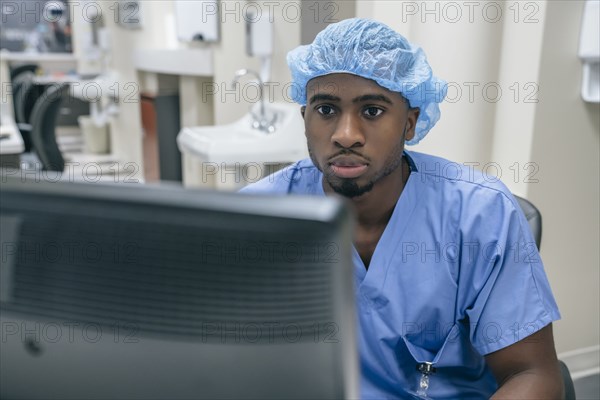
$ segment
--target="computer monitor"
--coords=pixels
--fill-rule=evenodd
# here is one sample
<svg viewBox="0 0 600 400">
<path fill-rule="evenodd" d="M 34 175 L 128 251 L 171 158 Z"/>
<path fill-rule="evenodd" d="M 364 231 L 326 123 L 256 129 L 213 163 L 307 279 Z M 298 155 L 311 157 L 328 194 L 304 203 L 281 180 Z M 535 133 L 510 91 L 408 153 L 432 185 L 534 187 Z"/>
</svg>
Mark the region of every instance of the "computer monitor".
<svg viewBox="0 0 600 400">
<path fill-rule="evenodd" d="M 33 181 L 17 177 L 3 177 L 0 193 L 1 243 L 0 288 L 1 347 L 0 356 L 0 398 L 78 399 L 357 398 L 358 368 L 355 329 L 354 287 L 351 257 L 351 218 L 340 201 L 330 198 L 256 196 L 187 190 L 178 187 Z"/>
</svg>

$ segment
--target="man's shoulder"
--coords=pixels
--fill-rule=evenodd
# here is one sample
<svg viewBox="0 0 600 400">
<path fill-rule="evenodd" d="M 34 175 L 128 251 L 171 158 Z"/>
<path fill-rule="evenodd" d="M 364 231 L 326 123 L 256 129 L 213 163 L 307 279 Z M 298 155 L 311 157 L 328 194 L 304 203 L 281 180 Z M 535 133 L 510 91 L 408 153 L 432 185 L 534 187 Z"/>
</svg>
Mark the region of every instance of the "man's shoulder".
<svg viewBox="0 0 600 400">
<path fill-rule="evenodd" d="M 451 183 L 453 187 L 464 189 L 468 188 L 473 189 L 488 189 L 494 191 L 505 193 L 510 192 L 501 180 L 502 176 L 502 169 L 497 163 L 465 162 L 460 163 L 446 159 L 442 157 L 416 152 L 410 152 L 409 154 L 413 161 L 418 172 L 421 176 L 423 181 L 428 181 L 434 184 L 442 182 Z"/>
<path fill-rule="evenodd" d="M 511 191 L 501 180 L 502 172 L 500 166 L 496 163 L 483 164 L 475 162 L 467 162 L 459 163 L 440 157 L 422 153 L 410 152 L 409 154 L 417 170 L 415 178 L 419 180 L 422 185 L 429 188 L 429 195 L 437 195 L 446 202 L 451 201 L 464 205 L 466 209 L 471 209 L 475 204 L 478 208 L 487 206 L 489 210 L 508 209 L 512 210 L 520 208 Z"/>
<path fill-rule="evenodd" d="M 288 166 L 254 183 L 252 183 L 240 190 L 240 193 L 253 194 L 257 194 L 261 193 L 268 194 L 287 194 L 293 192 L 299 192 L 310 193 L 310 189 L 316 187 L 316 183 L 320 183 L 320 174 L 318 170 L 314 165 L 310 159 L 303 159 Z"/>
</svg>

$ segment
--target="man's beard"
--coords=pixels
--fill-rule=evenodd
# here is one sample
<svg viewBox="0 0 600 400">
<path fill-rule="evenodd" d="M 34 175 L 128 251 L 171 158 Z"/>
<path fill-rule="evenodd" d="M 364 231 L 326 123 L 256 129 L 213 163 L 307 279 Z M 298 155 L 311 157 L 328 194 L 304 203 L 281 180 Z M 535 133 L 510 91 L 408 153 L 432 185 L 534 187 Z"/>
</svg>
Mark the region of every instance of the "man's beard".
<svg viewBox="0 0 600 400">
<path fill-rule="evenodd" d="M 371 191 L 374 186 L 374 182 L 370 181 L 366 184 L 362 186 L 359 186 L 354 179 L 337 179 L 337 178 L 325 175 L 326 180 L 329 185 L 336 193 L 348 198 L 353 198 L 358 197 L 362 195 Z"/>
<path fill-rule="evenodd" d="M 372 180 L 361 186 L 358 185 L 355 178 L 346 179 L 326 174 L 315 158 L 309 142 L 308 147 L 309 155 L 313 163 L 324 175 L 324 177 L 330 187 L 338 194 L 351 199 L 361 196 L 371 191 L 374 187 L 375 183 L 389 175 L 402 165 L 403 155 L 402 157 L 403 146 L 397 146 L 387 160 L 383 170 L 380 174 L 376 175 Z"/>
</svg>

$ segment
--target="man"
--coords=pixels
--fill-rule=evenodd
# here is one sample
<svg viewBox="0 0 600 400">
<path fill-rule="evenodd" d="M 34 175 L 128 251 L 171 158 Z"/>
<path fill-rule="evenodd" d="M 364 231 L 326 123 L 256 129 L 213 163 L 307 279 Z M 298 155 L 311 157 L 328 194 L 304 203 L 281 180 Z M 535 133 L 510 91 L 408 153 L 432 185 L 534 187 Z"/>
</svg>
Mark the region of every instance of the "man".
<svg viewBox="0 0 600 400">
<path fill-rule="evenodd" d="M 363 398 L 498 398 L 546 399 L 562 397 L 562 384 L 553 341 L 551 322 L 560 317 L 526 221 L 515 200 L 503 184 L 487 182 L 481 174 L 433 156 L 404 151 L 404 143 L 416 144 L 439 119 L 439 106 L 445 95 L 445 83 L 433 76 L 423 51 L 382 23 L 352 18 L 330 26 L 318 35 L 313 44 L 295 49 L 287 56 L 294 83 L 294 100 L 301 104 L 310 157 L 243 190 L 247 193 L 296 193 L 318 195 L 340 195 L 349 198 L 358 216 L 354 250 L 361 372 L 361 394 Z M 459 172 L 444 177 L 449 165 Z"/>
</svg>

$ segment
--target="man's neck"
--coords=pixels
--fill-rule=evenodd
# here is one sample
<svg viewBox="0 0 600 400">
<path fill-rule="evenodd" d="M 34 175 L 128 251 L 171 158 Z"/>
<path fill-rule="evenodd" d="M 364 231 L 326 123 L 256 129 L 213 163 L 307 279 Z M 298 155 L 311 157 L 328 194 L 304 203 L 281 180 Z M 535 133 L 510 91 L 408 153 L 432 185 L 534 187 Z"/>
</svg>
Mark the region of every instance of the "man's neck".
<svg viewBox="0 0 600 400">
<path fill-rule="evenodd" d="M 402 160 L 401 167 L 377 183 L 370 192 L 351 200 L 357 215 L 357 225 L 354 237 L 354 244 L 363 262 L 364 266 L 368 269 L 377 245 L 392 215 L 399 198 L 404 188 L 410 174 L 410 169 L 406 160 Z"/>
<path fill-rule="evenodd" d="M 410 174 L 410 166 L 404 157 L 400 167 L 395 171 L 378 182 L 371 191 L 361 196 L 351 199 L 357 215 L 358 226 L 367 229 L 376 229 L 379 227 L 385 227 L 390 219 L 396 204 L 405 186 Z"/>
</svg>

